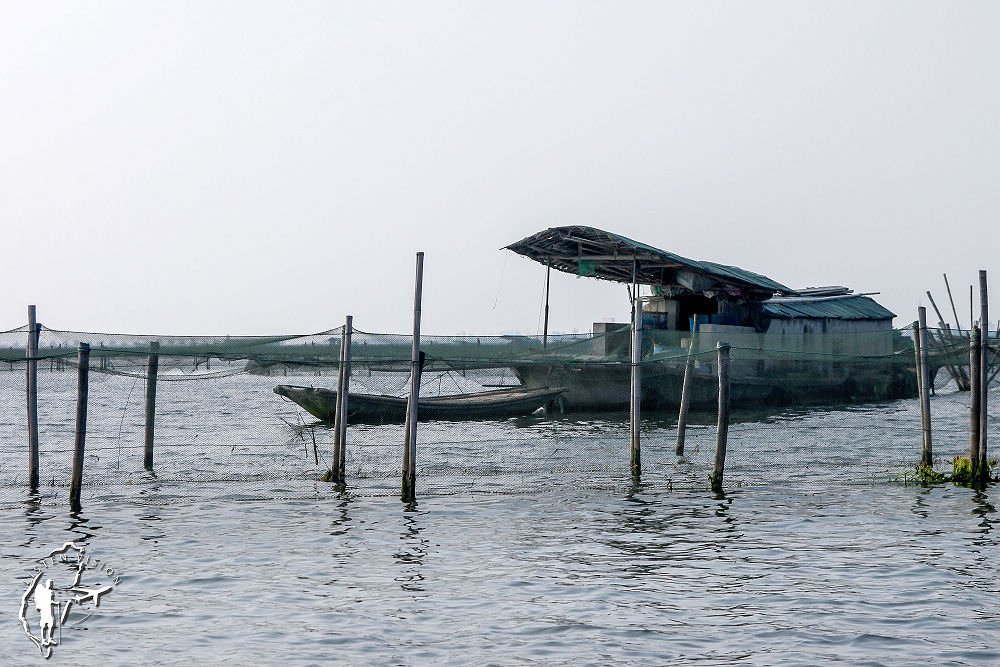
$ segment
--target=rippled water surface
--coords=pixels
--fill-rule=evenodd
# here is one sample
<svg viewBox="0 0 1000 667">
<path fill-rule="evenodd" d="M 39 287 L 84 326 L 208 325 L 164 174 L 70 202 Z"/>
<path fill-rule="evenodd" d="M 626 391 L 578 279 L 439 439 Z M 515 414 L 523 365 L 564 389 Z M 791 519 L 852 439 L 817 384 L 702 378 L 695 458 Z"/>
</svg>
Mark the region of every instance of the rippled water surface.
<svg viewBox="0 0 1000 667">
<path fill-rule="evenodd" d="M 731 441 L 732 471 L 724 496 L 704 489 L 703 475 L 704 450 L 679 463 L 672 453 L 672 425 L 651 420 L 644 433 L 645 481 L 632 485 L 624 474 L 621 417 L 514 420 L 500 425 L 426 425 L 421 435 L 447 444 L 428 447 L 419 503 L 407 507 L 389 493 L 397 481 L 378 472 L 393 469 L 390 431 L 356 429 L 351 443 L 370 442 L 375 464 L 351 454 L 371 474 L 341 494 L 316 481 L 310 442 L 276 417 L 294 423 L 295 408 L 275 402 L 272 379 L 239 377 L 209 388 L 164 392 L 163 454 L 206 440 L 187 466 L 223 465 L 208 444 L 245 461 L 261 457 L 282 474 L 256 477 L 254 464 L 239 484 L 202 473 L 198 482 L 184 481 L 181 468 L 154 481 L 131 470 L 138 418 L 122 405 L 130 380 L 110 394 L 94 387 L 98 415 L 103 395 L 121 420 L 93 434 L 97 470 L 127 441 L 125 462 L 113 465 L 123 477 L 85 488 L 83 513 L 71 515 L 59 477 L 34 498 L 18 485 L 23 435 L 14 419 L 5 427 L 0 575 L 0 663 L 43 663 L 16 616 L 33 561 L 71 539 L 114 566 L 122 579 L 91 616 L 71 615 L 50 662 L 56 664 L 497 664 L 936 664 L 1000 664 L 1000 571 L 995 488 L 983 492 L 946 485 L 922 487 L 878 474 L 916 456 L 912 402 L 830 411 L 781 413 L 739 421 Z M 474 484 L 440 482 L 432 466 L 499 450 L 503 455 L 469 469 L 520 467 L 518 475 Z M 942 427 L 942 460 L 968 446 L 961 427 L 962 396 L 937 396 L 936 415 L 954 418 Z M 240 393 L 257 419 L 214 435 L 206 425 L 219 420 L 215 392 Z M 53 408 L 43 447 L 71 424 Z M 691 448 L 708 447 L 712 426 L 694 425 Z M 477 441 L 500 441 L 477 451 Z M 512 480 L 521 486 L 498 494 Z"/>
</svg>

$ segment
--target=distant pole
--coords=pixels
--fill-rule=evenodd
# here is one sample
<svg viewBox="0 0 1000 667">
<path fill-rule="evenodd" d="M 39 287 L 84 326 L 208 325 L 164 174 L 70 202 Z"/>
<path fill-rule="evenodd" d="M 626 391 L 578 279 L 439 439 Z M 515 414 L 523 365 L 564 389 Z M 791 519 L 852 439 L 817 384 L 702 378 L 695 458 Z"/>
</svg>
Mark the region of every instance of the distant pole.
<svg viewBox="0 0 1000 667">
<path fill-rule="evenodd" d="M 341 484 L 346 483 L 346 443 L 349 408 L 348 402 L 349 398 L 349 386 L 351 370 L 351 345 L 353 316 L 347 315 L 344 327 L 343 365 L 344 369 L 342 391 L 338 396 L 340 403 L 340 418 L 338 428 L 338 438 L 339 452 L 337 458 L 337 468 L 334 472 L 335 481 Z"/>
<path fill-rule="evenodd" d="M 981 424 L 980 419 L 981 381 L 983 377 L 981 369 L 982 356 L 981 341 L 981 335 L 979 327 L 973 326 L 970 335 L 970 441 L 969 456 L 971 472 L 975 481 L 979 479 L 980 456 L 979 452 Z"/>
<path fill-rule="evenodd" d="M 963 332 L 955 304 L 950 287 L 950 285 L 946 274 L 943 274 L 945 284 L 949 299 L 953 312 L 955 318 L 956 328 L 958 335 L 962 335 Z"/>
<path fill-rule="evenodd" d="M 950 329 L 936 303 L 930 291 L 927 289 L 926 294 L 938 317 L 940 330 L 938 335 L 940 339 L 940 345 L 943 356 L 947 362 L 946 365 L 949 373 L 953 378 L 959 391 L 965 391 L 967 388 L 968 381 L 964 374 L 964 370 L 960 364 L 956 366 L 952 361 L 953 354 L 956 342 L 953 337 Z M 930 339 L 936 343 L 933 333 L 931 333 Z"/>
<path fill-rule="evenodd" d="M 551 257 L 548 257 L 546 263 L 545 299 L 544 312 L 543 337 L 543 348 L 547 348 L 549 313 L 550 276 L 551 270 Z"/>
<path fill-rule="evenodd" d="M 343 398 L 346 382 L 346 365 L 345 356 L 347 344 L 347 331 L 346 325 L 342 328 L 338 364 L 338 380 L 336 396 L 334 407 L 334 424 L 332 462 L 330 477 L 331 481 L 339 483 L 338 475 L 340 468 L 341 440 L 341 425 L 344 420 L 344 405 Z"/>
<path fill-rule="evenodd" d="M 970 321 L 973 325 L 975 324 L 973 304 L 974 302 L 974 290 L 973 285 L 969 285 L 969 303 Z M 981 330 L 985 331 L 988 330 L 988 323 L 981 323 Z"/>
<path fill-rule="evenodd" d="M 630 432 L 631 436 L 630 457 L 630 469 L 633 477 L 638 478 L 641 473 L 640 440 L 641 402 L 641 363 L 642 341 L 642 315 L 641 304 L 636 298 L 634 307 L 633 320 L 630 395 Z"/>
<path fill-rule="evenodd" d="M 989 356 L 990 350 L 987 281 L 987 270 L 979 270 L 980 295 L 981 349 L 980 421 L 979 456 L 980 471 L 984 482 L 989 480 L 989 470 L 987 452 L 988 393 L 989 379 Z"/>
<path fill-rule="evenodd" d="M 86 427 L 89 378 L 89 367 L 90 345 L 86 343 L 80 342 L 78 350 L 78 391 L 77 400 L 76 423 L 70 492 L 70 499 L 71 511 L 78 512 L 81 508 L 80 498 L 81 494 Z"/>
<path fill-rule="evenodd" d="M 422 287 L 424 253 L 419 251 L 416 255 L 416 269 L 415 278 L 413 332 L 412 339 L 410 391 L 407 404 L 401 499 L 405 502 L 415 502 L 416 438 L 418 410 L 418 400 L 420 384 L 420 330 Z"/>
<path fill-rule="evenodd" d="M 26 368 L 27 378 L 26 382 L 29 460 L 29 487 L 36 490 L 39 483 L 39 451 L 37 409 L 37 356 L 38 334 L 36 323 L 36 305 L 28 305 L 28 320 L 26 358 Z"/>
<path fill-rule="evenodd" d="M 156 389 L 158 370 L 158 359 L 160 345 L 158 341 L 151 341 L 147 364 L 146 404 L 145 413 L 145 433 L 144 464 L 145 470 L 153 471 L 154 432 Z"/>
<path fill-rule="evenodd" d="M 930 403 L 930 390 L 931 379 L 929 373 L 928 350 L 928 338 L 926 324 L 926 308 L 921 306 L 918 310 L 918 317 L 920 338 L 919 355 L 920 363 L 919 370 L 921 381 L 921 395 L 920 399 L 921 407 L 922 440 L 921 465 L 931 466 L 933 462 L 932 449 Z"/>
<path fill-rule="evenodd" d="M 694 364 L 695 338 L 695 334 L 691 331 L 691 337 L 688 341 L 687 350 L 687 356 L 684 369 L 677 428 L 676 456 L 684 456 L 684 451 L 686 432 L 686 425 L 690 402 L 691 384 Z"/>
<path fill-rule="evenodd" d="M 717 346 L 719 387 L 718 392 L 718 409 L 716 447 L 713 471 L 710 478 L 711 487 L 714 492 L 721 493 L 723 482 L 728 435 L 730 402 L 730 345 L 719 342 Z"/>
</svg>

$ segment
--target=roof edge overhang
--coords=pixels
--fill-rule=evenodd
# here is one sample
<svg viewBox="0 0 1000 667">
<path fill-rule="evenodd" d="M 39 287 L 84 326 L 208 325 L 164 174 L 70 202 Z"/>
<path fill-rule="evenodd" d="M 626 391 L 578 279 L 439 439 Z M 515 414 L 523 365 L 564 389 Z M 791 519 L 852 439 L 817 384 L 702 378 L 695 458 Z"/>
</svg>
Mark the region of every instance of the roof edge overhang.
<svg viewBox="0 0 1000 667">
<path fill-rule="evenodd" d="M 693 292 L 720 290 L 733 291 L 755 299 L 766 299 L 775 294 L 796 295 L 796 291 L 766 277 L 738 267 L 691 259 L 647 245 L 617 234 L 586 226 L 564 226 L 547 229 L 504 247 L 509 250 L 565 273 L 624 283 L 636 282 L 640 284 L 663 287 L 677 285 Z"/>
</svg>

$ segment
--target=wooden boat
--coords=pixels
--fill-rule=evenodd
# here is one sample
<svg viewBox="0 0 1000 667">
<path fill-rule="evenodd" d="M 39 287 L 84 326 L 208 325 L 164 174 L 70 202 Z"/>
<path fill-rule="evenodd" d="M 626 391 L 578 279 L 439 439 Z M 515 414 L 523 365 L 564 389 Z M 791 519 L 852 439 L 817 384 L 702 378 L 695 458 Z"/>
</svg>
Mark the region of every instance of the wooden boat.
<svg viewBox="0 0 1000 667">
<path fill-rule="evenodd" d="M 418 421 L 434 420 L 457 421 L 483 419 L 498 419 L 527 415 L 558 400 L 565 389 L 561 387 L 529 388 L 519 386 L 511 388 L 472 393 L 421 397 L 418 403 Z M 351 392 L 348 397 L 348 423 L 365 423 L 370 424 L 401 423 L 405 421 L 407 399 L 403 397 L 355 393 Z M 274 388 L 274 392 L 291 400 L 319 419 L 332 422 L 334 418 L 337 392 L 331 389 L 283 385 Z"/>
</svg>

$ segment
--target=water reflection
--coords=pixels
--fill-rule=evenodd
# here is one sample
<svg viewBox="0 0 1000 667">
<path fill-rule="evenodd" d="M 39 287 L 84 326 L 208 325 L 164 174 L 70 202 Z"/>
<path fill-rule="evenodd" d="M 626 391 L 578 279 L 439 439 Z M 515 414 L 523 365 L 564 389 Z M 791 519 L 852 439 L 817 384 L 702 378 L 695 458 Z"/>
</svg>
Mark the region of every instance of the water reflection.
<svg viewBox="0 0 1000 667">
<path fill-rule="evenodd" d="M 420 535 L 424 530 L 421 524 L 422 514 L 409 508 L 403 515 L 403 530 L 399 538 L 403 543 L 403 548 L 393 554 L 393 558 L 401 568 L 400 573 L 394 578 L 403 590 L 414 592 L 424 592 L 422 569 L 427 552 L 428 541 Z"/>
<path fill-rule="evenodd" d="M 350 505 L 353 499 L 348 493 L 338 493 L 339 500 L 334 509 L 333 515 L 330 521 L 330 534 L 334 536 L 339 536 L 346 535 L 349 531 L 351 519 L 349 512 Z"/>
<path fill-rule="evenodd" d="M 36 491 L 29 491 L 24 504 L 24 511 L 27 527 L 21 546 L 27 547 L 33 544 L 37 540 L 36 530 L 43 522 L 53 517 L 53 515 L 44 513 L 42 506 L 42 496 Z"/>
<path fill-rule="evenodd" d="M 982 489 L 976 489 L 972 497 L 974 505 L 972 513 L 978 517 L 979 521 L 978 525 L 981 529 L 980 534 L 973 543 L 979 546 L 984 546 L 996 544 L 997 540 L 991 539 L 992 525 L 996 509 L 989 500 L 988 494 Z"/>
<path fill-rule="evenodd" d="M 76 542 L 81 546 L 85 545 L 93 538 L 97 536 L 96 531 L 102 529 L 102 526 L 92 523 L 92 520 L 86 516 L 81 512 L 71 512 L 69 525 L 65 529 L 74 536 L 71 541 Z"/>
</svg>

